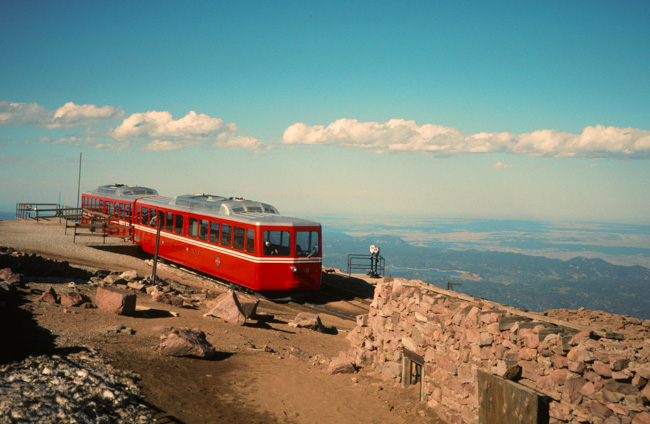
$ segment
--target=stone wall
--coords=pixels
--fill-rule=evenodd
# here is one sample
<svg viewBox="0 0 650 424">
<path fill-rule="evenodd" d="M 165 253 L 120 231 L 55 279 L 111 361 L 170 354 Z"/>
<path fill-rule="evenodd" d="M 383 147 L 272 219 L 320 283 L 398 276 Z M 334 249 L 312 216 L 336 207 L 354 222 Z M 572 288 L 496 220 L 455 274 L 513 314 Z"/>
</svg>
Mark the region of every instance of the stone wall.
<svg viewBox="0 0 650 424">
<path fill-rule="evenodd" d="M 344 354 L 358 367 L 374 366 L 384 378 L 400 382 L 404 356 L 421 358 L 423 364 L 422 397 L 442 418 L 451 423 L 479 423 L 481 389 L 478 383 L 478 373 L 489 373 L 532 389 L 548 402 L 548 421 L 552 423 L 650 423 L 650 342 L 646 339 L 627 340 L 620 335 L 524 312 L 506 306 L 441 289 L 419 281 L 386 278 L 377 284 L 373 301 L 368 314 L 357 317 L 357 327 L 347 336 L 353 348 Z"/>
</svg>

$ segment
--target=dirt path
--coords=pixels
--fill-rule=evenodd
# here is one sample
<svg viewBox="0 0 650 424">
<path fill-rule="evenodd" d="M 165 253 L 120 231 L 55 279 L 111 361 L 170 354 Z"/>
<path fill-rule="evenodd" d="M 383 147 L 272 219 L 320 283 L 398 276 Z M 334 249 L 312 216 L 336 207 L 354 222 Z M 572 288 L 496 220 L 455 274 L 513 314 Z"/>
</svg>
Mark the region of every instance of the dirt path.
<svg viewBox="0 0 650 424">
<path fill-rule="evenodd" d="M 320 314 L 324 325 L 336 327 L 339 334 L 324 334 L 288 325 L 298 311 L 295 306 L 262 301 L 258 309 L 261 319 L 239 327 L 214 318 L 203 317 L 205 309 L 180 308 L 153 302 L 144 292 L 138 295 L 139 312 L 133 317 L 117 316 L 98 309 L 78 309 L 38 302 L 38 294 L 27 295 L 37 323 L 55 333 L 58 347 L 90 346 L 96 348 L 117 367 L 134 371 L 142 377 L 140 384 L 148 402 L 158 411 L 156 415 L 160 422 L 204 423 L 208 422 L 231 423 L 247 422 L 254 423 L 436 423 L 436 418 L 418 398 L 418 394 L 384 381 L 370 369 L 352 374 L 330 375 L 327 371 L 327 361 L 349 347 L 345 335 L 356 323 L 326 314 Z M 152 269 L 134 255 L 126 242 L 110 242 L 108 247 L 95 248 L 79 238 L 73 245 L 71 235 L 63 235 L 64 227 L 57 223 L 25 221 L 0 221 L 0 245 L 76 264 L 108 270 L 137 270 L 140 275 L 147 275 Z M 160 357 L 157 351 L 161 328 L 170 326 L 202 329 L 219 353 L 214 360 Z M 119 324 L 134 330 L 134 334 L 116 333 L 110 330 Z M 49 285 L 29 282 L 29 288 L 44 289 Z M 55 285 L 55 290 L 64 292 L 71 289 L 65 285 Z M 94 287 L 78 286 L 93 296 Z M 196 286 L 198 282 L 189 280 L 180 282 Z M 178 280 L 178 275 L 166 277 Z"/>
</svg>

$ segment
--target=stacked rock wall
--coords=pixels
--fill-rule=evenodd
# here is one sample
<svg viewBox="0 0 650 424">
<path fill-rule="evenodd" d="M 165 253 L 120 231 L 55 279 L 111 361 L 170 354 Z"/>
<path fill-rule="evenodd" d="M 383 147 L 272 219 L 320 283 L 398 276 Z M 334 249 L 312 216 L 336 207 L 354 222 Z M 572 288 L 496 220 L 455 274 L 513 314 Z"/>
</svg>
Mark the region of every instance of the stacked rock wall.
<svg viewBox="0 0 650 424">
<path fill-rule="evenodd" d="M 533 390 L 548 402 L 548 421 L 552 423 L 650 423 L 650 362 L 650 341 L 641 339 L 632 341 L 622 339 L 615 334 L 586 330 L 575 324 L 559 325 L 541 315 L 537 316 L 487 301 L 449 292 L 421 282 L 387 278 L 378 283 L 368 315 L 358 316 L 356 328 L 347 336 L 353 346 L 348 355 L 357 367 L 373 366 L 386 378 L 400 382 L 404 356 L 421 358 L 423 362 L 422 392 L 424 400 L 446 421 L 454 423 L 477 423 L 481 412 L 480 399 L 490 395 L 480 392 L 478 373 L 484 372 L 514 381 Z"/>
</svg>

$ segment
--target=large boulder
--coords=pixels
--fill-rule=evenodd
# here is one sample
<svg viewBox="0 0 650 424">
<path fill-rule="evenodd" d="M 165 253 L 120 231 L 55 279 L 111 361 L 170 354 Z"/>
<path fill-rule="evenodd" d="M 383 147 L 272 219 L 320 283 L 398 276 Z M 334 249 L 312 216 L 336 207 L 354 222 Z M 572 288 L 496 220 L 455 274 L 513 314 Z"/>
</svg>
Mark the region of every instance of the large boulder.
<svg viewBox="0 0 650 424">
<path fill-rule="evenodd" d="M 241 293 L 237 293 L 232 290 L 221 295 L 208 305 L 211 310 L 203 316 L 212 316 L 220 318 L 230 323 L 238 325 L 243 325 L 248 317 L 255 313 L 259 300 L 253 296 Z"/>
<path fill-rule="evenodd" d="M 127 290 L 110 287 L 98 287 L 95 299 L 95 303 L 97 307 L 120 315 L 133 315 L 136 308 L 136 293 L 132 290 Z"/>
<path fill-rule="evenodd" d="M 159 352 L 161 356 L 185 356 L 207 358 L 212 358 L 216 353 L 216 348 L 206 340 L 205 333 L 199 330 L 193 330 L 186 328 L 171 328 L 164 330 L 161 334 Z"/>
</svg>

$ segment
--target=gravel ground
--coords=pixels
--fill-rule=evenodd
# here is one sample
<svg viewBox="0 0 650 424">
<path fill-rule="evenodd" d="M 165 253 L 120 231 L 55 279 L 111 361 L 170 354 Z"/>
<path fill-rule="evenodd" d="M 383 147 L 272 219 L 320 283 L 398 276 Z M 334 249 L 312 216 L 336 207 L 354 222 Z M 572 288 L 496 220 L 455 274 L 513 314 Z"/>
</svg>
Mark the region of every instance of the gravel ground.
<svg viewBox="0 0 650 424">
<path fill-rule="evenodd" d="M 131 372 L 115 369 L 93 350 L 85 350 L 80 352 L 58 355 L 43 355 L 30 357 L 22 361 L 0 366 L 0 423 L 113 423 L 117 422 L 130 423 L 151 423 L 156 421 L 149 407 L 144 403 L 139 389 L 136 384 L 138 376 Z"/>
</svg>

